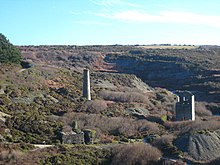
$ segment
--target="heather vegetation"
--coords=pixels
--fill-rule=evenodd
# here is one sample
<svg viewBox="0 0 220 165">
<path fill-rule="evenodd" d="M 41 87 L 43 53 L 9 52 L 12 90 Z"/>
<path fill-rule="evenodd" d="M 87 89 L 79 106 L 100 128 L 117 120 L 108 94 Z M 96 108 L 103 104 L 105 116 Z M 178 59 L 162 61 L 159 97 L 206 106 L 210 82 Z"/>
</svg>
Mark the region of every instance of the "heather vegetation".
<svg viewBox="0 0 220 165">
<path fill-rule="evenodd" d="M 0 73 L 0 137 L 1 143 L 0 164 L 101 164 L 158 164 L 162 162 L 161 157 L 180 159 L 185 158 L 193 162 L 201 160 L 205 161 L 206 157 L 191 152 L 184 148 L 178 147 L 188 138 L 202 139 L 206 140 L 218 134 L 220 127 L 219 122 L 220 118 L 212 115 L 219 114 L 219 67 L 218 63 L 219 53 L 219 47 L 194 47 L 190 49 L 157 49 L 133 46 L 112 45 L 112 46 L 19 46 L 23 58 L 30 64 L 27 68 L 12 63 L 19 63 L 19 61 L 1 62 Z M 172 90 L 185 89 L 193 91 L 196 96 L 196 121 L 174 121 L 176 96 L 165 88 Z M 60 136 L 60 132 L 69 132 L 73 131 L 78 132 L 90 130 L 94 137 L 94 145 L 64 145 Z M 88 101 L 82 97 L 82 71 L 84 67 L 91 69 L 91 88 L 92 100 Z M 54 145 L 47 148 L 34 148 L 33 144 L 49 144 Z"/>
</svg>

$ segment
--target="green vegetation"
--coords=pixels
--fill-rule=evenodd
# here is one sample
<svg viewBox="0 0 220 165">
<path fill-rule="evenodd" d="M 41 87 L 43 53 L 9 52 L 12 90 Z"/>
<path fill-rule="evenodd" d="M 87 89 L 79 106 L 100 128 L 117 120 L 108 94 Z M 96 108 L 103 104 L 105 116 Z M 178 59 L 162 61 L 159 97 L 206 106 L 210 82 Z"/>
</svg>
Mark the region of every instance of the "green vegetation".
<svg viewBox="0 0 220 165">
<path fill-rule="evenodd" d="M 63 145 L 58 147 L 63 152 L 49 157 L 41 163 L 43 165 L 49 165 L 53 164 L 60 165 L 65 165 L 69 164 L 80 165 L 86 164 L 87 165 L 98 165 L 98 164 L 102 165 L 109 164 L 111 159 L 111 152 L 105 149 L 101 149 L 93 147 L 91 147 L 83 145 L 78 145 L 71 147 L 66 146 Z"/>
<path fill-rule="evenodd" d="M 21 54 L 19 50 L 20 49 L 18 49 L 9 42 L 4 35 L 0 33 L 0 63 L 15 63 L 20 64 L 21 60 Z"/>
</svg>

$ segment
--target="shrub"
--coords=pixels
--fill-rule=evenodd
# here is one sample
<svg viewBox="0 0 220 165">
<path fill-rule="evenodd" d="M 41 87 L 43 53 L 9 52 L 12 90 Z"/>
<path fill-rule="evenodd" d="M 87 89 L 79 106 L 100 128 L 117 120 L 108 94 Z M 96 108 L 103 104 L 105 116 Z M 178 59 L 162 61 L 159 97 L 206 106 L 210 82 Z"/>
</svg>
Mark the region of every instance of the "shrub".
<svg viewBox="0 0 220 165">
<path fill-rule="evenodd" d="M 80 111 L 92 113 L 100 113 L 104 111 L 107 107 L 107 103 L 105 101 L 99 100 L 90 100 L 92 101 L 88 101 L 82 106 Z"/>
<path fill-rule="evenodd" d="M 201 117 L 206 116 L 211 116 L 212 114 L 212 112 L 207 109 L 204 103 L 200 102 L 196 102 L 196 108 L 195 108 L 196 110 L 196 114 Z"/>
<path fill-rule="evenodd" d="M 167 121 L 167 115 L 162 115 L 161 118 L 162 121 L 165 122 Z"/>
<path fill-rule="evenodd" d="M 117 164 L 124 165 L 138 165 L 155 164 L 159 163 L 159 160 L 161 156 L 161 152 L 156 148 L 151 146 L 152 145 L 141 143 L 138 143 L 134 144 L 130 144 L 117 146 L 114 148 L 113 149 L 113 154 L 112 165 L 119 165 Z"/>
<path fill-rule="evenodd" d="M 109 100 L 119 102 L 132 102 L 145 103 L 149 102 L 148 97 L 143 94 L 135 92 L 117 92 L 107 91 L 103 91 L 99 93 L 99 96 L 106 100 Z"/>
<path fill-rule="evenodd" d="M 166 146 L 172 145 L 172 140 L 173 142 L 174 136 L 170 134 L 168 135 L 163 135 L 159 138 L 155 139 L 152 144 L 152 145 L 157 147 L 161 149 Z"/>
<path fill-rule="evenodd" d="M 12 150 L 3 150 L 5 151 L 1 151 L 0 156 L 0 161 L 3 161 L 10 162 L 10 161 L 18 159 L 20 157 L 22 157 L 20 156 L 24 154 L 20 151 Z"/>
<path fill-rule="evenodd" d="M 138 120 L 120 117 L 108 117 L 96 114 L 91 114 L 73 113 L 66 115 L 63 119 L 63 121 L 67 123 L 64 124 L 68 124 L 71 125 L 73 120 L 77 120 L 79 125 L 80 130 L 81 129 L 93 129 L 97 130 L 98 128 L 103 133 L 118 136 L 120 135 L 128 137 L 131 136 L 138 136 L 153 133 L 158 133 L 159 131 L 158 124 L 144 120 Z"/>
<path fill-rule="evenodd" d="M 173 122 L 169 122 L 165 123 L 165 126 L 172 130 L 177 131 L 181 134 L 187 133 L 188 132 L 192 132 L 200 130 L 207 130 L 214 131 L 218 129 L 220 129 L 220 122 L 215 120 L 205 121 L 201 121 L 197 120 L 199 121 L 187 121 Z"/>
<path fill-rule="evenodd" d="M 43 160 L 41 164 L 46 165 L 50 164 L 63 165 L 84 165 L 84 164 L 88 165 L 105 164 L 109 164 L 108 162 L 110 159 L 111 153 L 106 149 L 101 149 L 97 147 L 93 147 L 82 145 L 76 145 L 71 147 L 60 145 L 56 147 L 58 147 L 60 152 L 56 154 L 52 155 L 50 155 L 45 159 L 47 160 Z"/>
<path fill-rule="evenodd" d="M 213 114 L 218 115 L 220 114 L 220 104 L 218 103 L 209 103 L 207 107 L 209 110 L 210 108 L 210 110 Z"/>
</svg>

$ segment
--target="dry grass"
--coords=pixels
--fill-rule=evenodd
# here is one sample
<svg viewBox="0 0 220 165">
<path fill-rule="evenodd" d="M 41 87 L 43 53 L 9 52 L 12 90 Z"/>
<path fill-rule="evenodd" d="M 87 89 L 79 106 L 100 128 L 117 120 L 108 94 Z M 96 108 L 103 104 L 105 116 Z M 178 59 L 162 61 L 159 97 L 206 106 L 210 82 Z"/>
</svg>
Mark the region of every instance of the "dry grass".
<svg viewBox="0 0 220 165">
<path fill-rule="evenodd" d="M 199 47 L 197 46 L 181 46 L 183 45 L 179 46 L 169 46 L 155 45 L 156 46 L 152 45 L 148 45 L 144 46 L 138 46 L 139 48 L 150 49 L 195 49 Z"/>
</svg>

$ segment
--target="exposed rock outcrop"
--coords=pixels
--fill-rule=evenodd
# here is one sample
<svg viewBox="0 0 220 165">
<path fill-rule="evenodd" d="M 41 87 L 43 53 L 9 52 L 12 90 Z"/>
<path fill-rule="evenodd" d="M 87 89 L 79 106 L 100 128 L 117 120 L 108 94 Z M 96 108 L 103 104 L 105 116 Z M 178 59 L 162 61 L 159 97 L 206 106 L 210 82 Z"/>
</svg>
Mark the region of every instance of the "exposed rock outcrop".
<svg viewBox="0 0 220 165">
<path fill-rule="evenodd" d="M 186 152 L 194 159 L 197 160 L 202 161 L 206 161 L 218 158 L 219 157 L 220 149 L 220 130 L 212 131 L 214 132 L 204 130 L 198 131 L 192 133 L 188 133 L 181 136 L 176 139 L 175 144 L 181 151 Z"/>
</svg>

